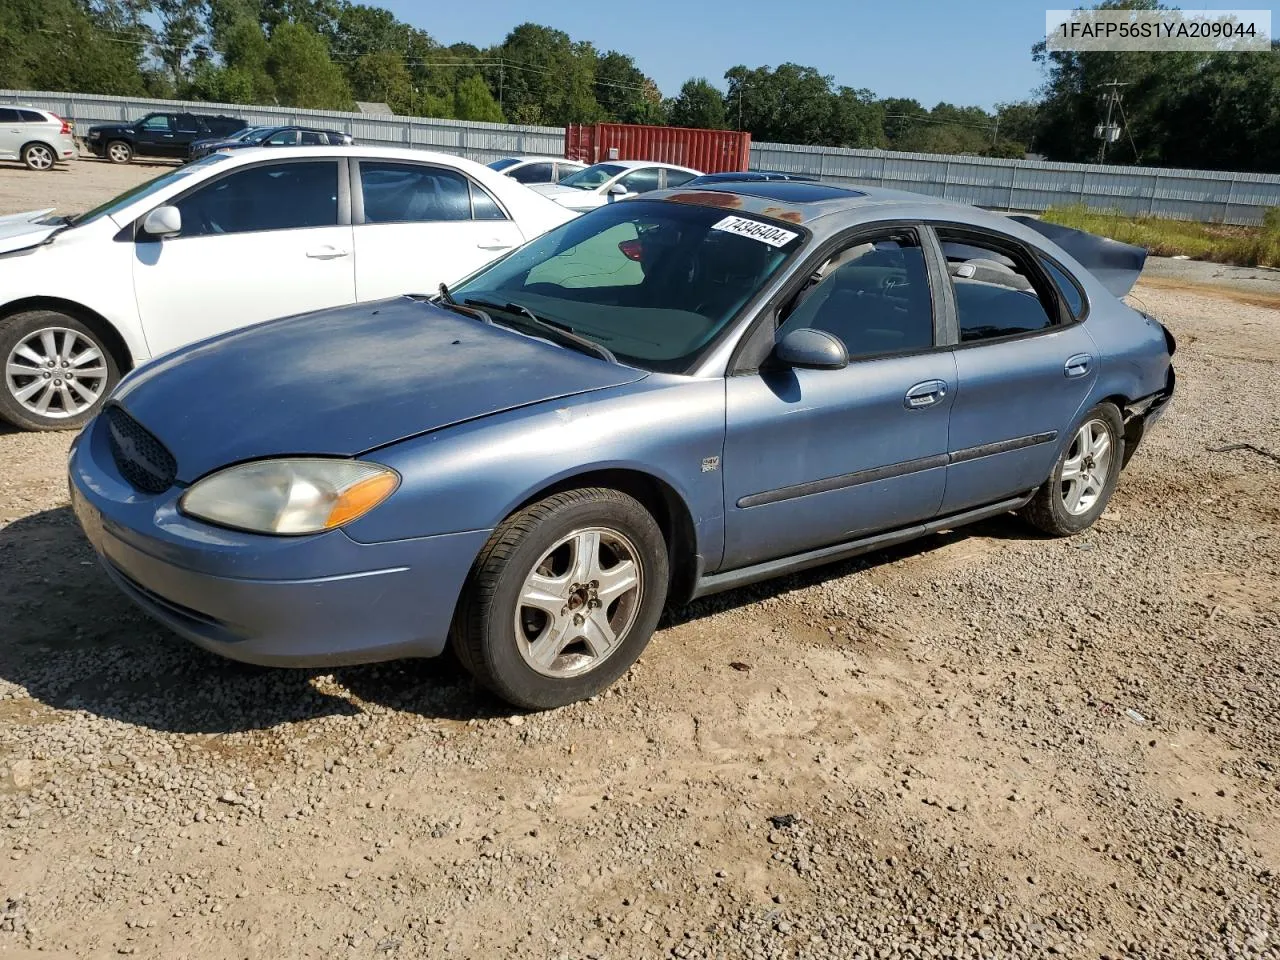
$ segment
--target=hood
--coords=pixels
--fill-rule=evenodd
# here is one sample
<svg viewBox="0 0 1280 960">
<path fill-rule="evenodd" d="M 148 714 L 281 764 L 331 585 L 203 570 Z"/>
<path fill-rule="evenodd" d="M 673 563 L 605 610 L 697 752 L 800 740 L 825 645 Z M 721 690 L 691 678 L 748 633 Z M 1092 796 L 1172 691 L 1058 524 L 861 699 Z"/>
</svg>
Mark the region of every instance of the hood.
<svg viewBox="0 0 1280 960">
<path fill-rule="evenodd" d="M 32 211 L 0 217 L 0 254 L 21 250 L 38 245 L 61 228 L 63 224 L 43 222 L 55 208 L 48 208 L 40 210 Z"/>
<path fill-rule="evenodd" d="M 138 369 L 124 380 L 112 398 L 168 447 L 177 460 L 179 481 L 189 483 L 215 469 L 237 462 L 278 455 L 354 455 L 398 440 L 522 406 L 633 382 L 646 376 L 644 371 L 608 362 L 421 302 L 401 298 L 333 309 L 272 321 L 184 347 Z"/>
<path fill-rule="evenodd" d="M 1128 244 L 1027 216 L 1017 215 L 1010 218 L 1034 230 L 1052 241 L 1084 267 L 1115 297 L 1122 298 L 1131 290 L 1141 273 L 1148 253 L 1145 248 Z"/>
<path fill-rule="evenodd" d="M 537 183 L 527 185 L 528 188 L 544 196 L 551 197 L 568 194 L 585 193 L 590 192 L 576 189 L 572 187 L 566 187 L 556 183 Z"/>
</svg>

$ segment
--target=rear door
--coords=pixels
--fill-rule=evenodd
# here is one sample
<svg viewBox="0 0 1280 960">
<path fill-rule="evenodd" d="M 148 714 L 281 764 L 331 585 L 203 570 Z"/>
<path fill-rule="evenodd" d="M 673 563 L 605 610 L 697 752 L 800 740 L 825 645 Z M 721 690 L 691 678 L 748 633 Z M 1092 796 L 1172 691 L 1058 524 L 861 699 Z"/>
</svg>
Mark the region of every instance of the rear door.
<svg viewBox="0 0 1280 960">
<path fill-rule="evenodd" d="M 187 113 L 180 113 L 174 118 L 175 134 L 172 145 L 172 156 L 185 157 L 189 154 L 191 144 L 203 135 L 204 129 L 200 121 L 195 115 Z"/>
<path fill-rule="evenodd" d="M 957 317 L 954 354 L 957 373 L 957 392 L 951 418 L 948 473 L 943 513 L 951 513 L 1025 493 L 1045 481 L 1097 378 L 1100 353 L 1065 294 L 1057 286 L 1040 255 L 1014 239 L 992 231 L 937 224 L 936 231 L 951 279 L 944 292 Z"/>
<path fill-rule="evenodd" d="M 21 122 L 18 110 L 13 108 L 0 107 L 0 158 L 7 159 L 17 159 L 21 148 L 24 144 L 24 127 Z"/>
<path fill-rule="evenodd" d="M 353 189 L 356 296 L 361 301 L 414 293 L 434 293 L 441 282 L 452 283 L 524 241 L 516 224 L 490 194 L 458 170 L 441 165 L 395 160 L 359 159 L 359 175 Z"/>
<path fill-rule="evenodd" d="M 206 181 L 171 202 L 182 213 L 182 234 L 162 240 L 140 235 L 135 239 L 134 289 L 149 348 L 154 355 L 211 335 L 272 318 L 351 303 L 355 298 L 352 233 L 345 168 L 337 159 L 288 160 L 271 158 Z"/>
</svg>

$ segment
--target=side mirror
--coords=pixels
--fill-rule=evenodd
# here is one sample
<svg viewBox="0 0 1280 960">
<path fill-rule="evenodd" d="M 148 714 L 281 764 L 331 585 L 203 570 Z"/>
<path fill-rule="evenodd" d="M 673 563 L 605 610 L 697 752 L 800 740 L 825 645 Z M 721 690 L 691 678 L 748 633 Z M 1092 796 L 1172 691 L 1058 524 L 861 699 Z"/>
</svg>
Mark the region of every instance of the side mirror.
<svg viewBox="0 0 1280 960">
<path fill-rule="evenodd" d="M 847 367 L 849 360 L 847 350 L 843 342 L 828 332 L 811 328 L 798 328 L 787 333 L 774 347 L 773 356 L 780 363 L 789 367 L 813 369 L 841 369 Z"/>
<path fill-rule="evenodd" d="M 614 196 L 625 196 L 630 192 L 627 187 L 620 183 L 616 183 L 609 188 L 608 193 Z"/>
<path fill-rule="evenodd" d="M 178 208 L 170 205 L 164 205 L 154 209 L 147 214 L 142 222 L 142 230 L 151 237 L 162 238 L 171 237 L 180 234 L 182 229 L 181 214 Z"/>
</svg>

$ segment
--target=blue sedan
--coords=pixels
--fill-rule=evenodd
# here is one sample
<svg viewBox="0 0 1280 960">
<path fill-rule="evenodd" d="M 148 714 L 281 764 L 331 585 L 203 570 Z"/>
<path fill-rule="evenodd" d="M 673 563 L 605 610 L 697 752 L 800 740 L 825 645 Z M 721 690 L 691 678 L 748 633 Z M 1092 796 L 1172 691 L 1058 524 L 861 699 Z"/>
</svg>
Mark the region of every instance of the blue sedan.
<svg viewBox="0 0 1280 960">
<path fill-rule="evenodd" d="M 593 211 L 545 234 L 448 289 L 275 320 L 188 346 L 135 370 L 75 441 L 68 469 L 74 510 L 113 582 L 149 614 L 208 651 L 263 665 L 321 666 L 440 655 L 449 645 L 478 680 L 514 705 L 545 709 L 594 695 L 625 672 L 647 644 L 665 606 L 1014 510 L 1052 536 L 1083 531 L 1104 511 L 1125 465 L 1173 395 L 1173 338 L 1160 323 L 1120 302 L 1142 268 L 1143 251 L 1088 235 L 902 193 L 763 181 L 661 191 Z"/>
</svg>

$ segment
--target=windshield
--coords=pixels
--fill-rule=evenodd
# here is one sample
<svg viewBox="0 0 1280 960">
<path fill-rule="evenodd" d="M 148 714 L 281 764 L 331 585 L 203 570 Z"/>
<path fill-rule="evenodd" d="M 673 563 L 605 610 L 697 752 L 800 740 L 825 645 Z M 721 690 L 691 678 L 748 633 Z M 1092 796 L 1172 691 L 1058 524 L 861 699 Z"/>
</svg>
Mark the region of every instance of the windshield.
<svg viewBox="0 0 1280 960">
<path fill-rule="evenodd" d="M 624 172 L 627 168 L 615 164 L 601 163 L 583 169 L 560 181 L 560 185 L 586 190 L 596 189 L 615 177 Z"/>
<path fill-rule="evenodd" d="M 68 222 L 71 226 L 85 225 L 102 217 L 112 215 L 129 204 L 146 197 L 210 165 L 227 159 L 227 155 L 215 153 L 172 170 L 136 186 L 87 212 L 71 218 Z"/>
<path fill-rule="evenodd" d="M 506 158 L 494 161 L 488 164 L 489 168 L 498 171 L 506 169 L 520 162 L 517 158 Z"/>
<path fill-rule="evenodd" d="M 451 291 L 456 301 L 480 300 L 499 323 L 514 309 L 524 308 L 544 320 L 608 348 L 622 362 L 653 371 L 685 372 L 698 360 L 724 328 L 805 241 L 798 228 L 701 206 L 640 199 L 607 205 L 564 224 L 469 277 Z"/>
</svg>

